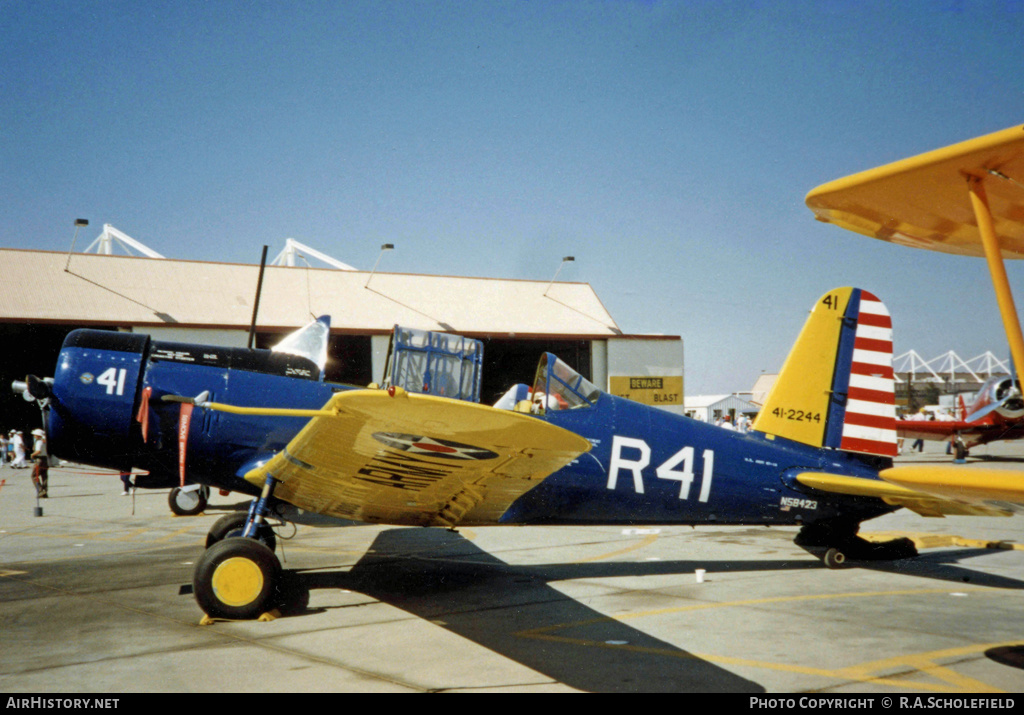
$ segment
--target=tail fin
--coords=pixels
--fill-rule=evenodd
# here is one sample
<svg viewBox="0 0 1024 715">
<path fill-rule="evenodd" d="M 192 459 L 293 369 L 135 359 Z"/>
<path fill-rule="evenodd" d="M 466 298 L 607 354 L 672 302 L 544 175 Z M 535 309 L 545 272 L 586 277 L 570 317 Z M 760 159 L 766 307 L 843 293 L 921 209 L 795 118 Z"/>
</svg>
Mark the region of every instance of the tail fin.
<svg viewBox="0 0 1024 715">
<path fill-rule="evenodd" d="M 896 456 L 894 377 L 892 366 L 892 324 L 887 308 L 873 295 L 860 289 L 842 288 L 828 292 L 817 302 L 766 401 L 752 429 L 814 446 L 885 456 Z"/>
</svg>

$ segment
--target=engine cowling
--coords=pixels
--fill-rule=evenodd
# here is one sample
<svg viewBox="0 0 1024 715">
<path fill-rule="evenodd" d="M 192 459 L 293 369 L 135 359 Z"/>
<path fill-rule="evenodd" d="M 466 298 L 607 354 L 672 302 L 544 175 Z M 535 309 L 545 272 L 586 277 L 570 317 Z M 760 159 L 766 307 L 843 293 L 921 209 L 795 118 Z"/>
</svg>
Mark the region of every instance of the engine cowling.
<svg viewBox="0 0 1024 715">
<path fill-rule="evenodd" d="M 94 330 L 75 330 L 67 336 L 60 352 L 53 380 L 47 428 L 50 452 L 64 459 L 119 469 L 130 466 L 139 442 L 131 435 L 144 358 L 150 339 L 148 335 Z"/>
<path fill-rule="evenodd" d="M 1007 419 L 1018 419 L 1024 416 L 1024 398 L 1021 393 L 1020 382 L 1008 377 L 992 383 L 989 389 L 990 404 L 1000 405 L 995 410 L 998 414 Z"/>
</svg>

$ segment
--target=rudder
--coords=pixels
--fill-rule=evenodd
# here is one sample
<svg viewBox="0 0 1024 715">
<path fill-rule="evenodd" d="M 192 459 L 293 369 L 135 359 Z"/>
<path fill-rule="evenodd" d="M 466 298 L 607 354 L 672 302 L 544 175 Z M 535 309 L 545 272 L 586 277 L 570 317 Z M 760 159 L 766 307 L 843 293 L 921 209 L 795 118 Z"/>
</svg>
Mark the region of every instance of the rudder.
<svg viewBox="0 0 1024 715">
<path fill-rule="evenodd" d="M 864 290 L 846 287 L 828 292 L 818 300 L 765 403 L 754 425 L 754 430 L 811 445 L 884 456 L 896 456 L 894 377 L 892 367 L 892 324 L 888 311 L 878 298 Z"/>
</svg>

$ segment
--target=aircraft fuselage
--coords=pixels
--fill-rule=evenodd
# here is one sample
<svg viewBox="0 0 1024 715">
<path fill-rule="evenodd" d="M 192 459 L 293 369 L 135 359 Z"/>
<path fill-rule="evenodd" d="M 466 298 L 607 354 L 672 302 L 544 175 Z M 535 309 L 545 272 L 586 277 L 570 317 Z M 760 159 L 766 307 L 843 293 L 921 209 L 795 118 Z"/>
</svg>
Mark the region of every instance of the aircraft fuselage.
<svg viewBox="0 0 1024 715">
<path fill-rule="evenodd" d="M 142 335 L 76 330 L 64 344 L 55 375 L 48 427 L 52 452 L 65 459 L 117 469 L 137 468 L 150 473 L 137 481 L 142 486 L 177 486 L 183 457 L 188 480 L 255 495 L 257 489 L 241 476 L 283 449 L 305 424 L 305 418 L 243 415 L 197 409 L 186 419 L 181 403 L 163 401 L 163 396 L 192 396 L 208 391 L 208 400 L 241 406 L 319 409 L 336 391 L 354 388 L 319 381 L 305 359 L 263 351 L 159 342 Z M 819 522 L 841 516 L 858 521 L 892 510 L 878 501 L 810 496 L 786 476 L 795 471 L 821 471 L 871 477 L 879 466 L 837 450 L 821 449 L 758 433 L 739 433 L 602 393 L 596 403 L 586 408 L 552 411 L 538 417 L 589 439 L 593 448 L 516 500 L 500 519 L 500 523 L 659 524 L 794 524 Z"/>
<path fill-rule="evenodd" d="M 892 510 L 872 500 L 852 509 L 850 500 L 828 501 L 798 490 L 786 475 L 800 471 L 817 470 L 871 477 L 877 472 L 863 460 L 836 450 L 817 449 L 788 440 L 729 430 L 603 393 L 592 408 L 549 412 L 544 419 L 586 437 L 594 447 L 515 502 L 501 521 L 508 523 L 675 523 L 698 524 L 801 524 L 854 515 L 858 521 Z"/>
</svg>

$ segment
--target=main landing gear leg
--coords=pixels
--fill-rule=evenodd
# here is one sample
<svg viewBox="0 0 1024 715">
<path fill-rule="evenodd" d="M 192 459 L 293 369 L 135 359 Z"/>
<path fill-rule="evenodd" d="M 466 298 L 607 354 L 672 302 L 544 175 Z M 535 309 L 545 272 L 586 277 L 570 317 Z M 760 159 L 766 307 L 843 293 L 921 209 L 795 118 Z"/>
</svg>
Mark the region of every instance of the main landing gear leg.
<svg viewBox="0 0 1024 715">
<path fill-rule="evenodd" d="M 830 569 L 838 569 L 848 567 L 850 560 L 895 560 L 915 557 L 919 553 L 910 538 L 898 538 L 883 542 L 870 542 L 857 535 L 860 523 L 847 521 L 810 524 L 802 527 L 794 542 L 816 554 L 824 547 L 824 552 L 821 557 L 825 566 Z"/>
<path fill-rule="evenodd" d="M 208 537 L 209 546 L 197 562 L 193 577 L 193 593 L 200 607 L 209 617 L 241 620 L 257 618 L 277 605 L 279 587 L 282 579 L 282 567 L 273 550 L 259 537 L 263 529 L 272 533 L 265 519 L 277 481 L 272 475 L 268 475 L 261 496 L 252 506 L 240 534 L 236 515 L 228 515 L 236 519 L 235 526 L 210 543 L 218 526 L 224 519 L 217 522 Z"/>
<path fill-rule="evenodd" d="M 961 436 L 958 435 L 954 438 L 953 445 L 955 455 L 954 458 L 954 463 L 960 464 L 965 463 L 967 455 L 969 457 L 969 451 Z"/>
<path fill-rule="evenodd" d="M 206 548 L 208 549 L 218 542 L 231 537 L 241 537 L 245 535 L 247 527 L 254 519 L 259 500 L 253 500 L 247 513 L 237 512 L 225 515 L 216 521 L 210 529 L 206 541 Z M 251 537 L 262 543 L 272 551 L 276 551 L 276 535 L 271 525 L 267 523 L 264 516 L 255 528 L 255 536 Z"/>
</svg>

